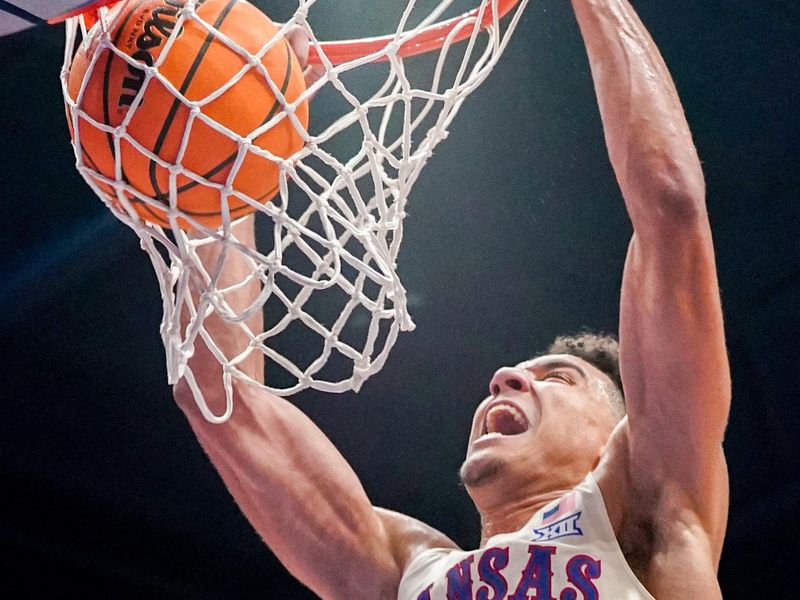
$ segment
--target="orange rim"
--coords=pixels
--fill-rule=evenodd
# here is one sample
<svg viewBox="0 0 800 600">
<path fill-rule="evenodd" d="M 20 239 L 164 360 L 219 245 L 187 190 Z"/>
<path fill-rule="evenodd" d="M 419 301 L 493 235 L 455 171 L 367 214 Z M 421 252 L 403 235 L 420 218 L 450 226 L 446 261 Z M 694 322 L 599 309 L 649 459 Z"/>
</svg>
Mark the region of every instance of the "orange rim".
<svg viewBox="0 0 800 600">
<path fill-rule="evenodd" d="M 398 52 L 398 56 L 407 57 L 430 52 L 441 48 L 450 33 L 466 19 L 476 18 L 482 8 L 480 6 L 464 14 L 426 27 L 415 36 L 402 44 Z M 335 65 L 359 59 L 382 50 L 395 41 L 395 35 L 387 35 L 377 37 L 337 41 L 321 42 L 320 47 L 325 56 Z M 88 5 L 47 21 L 52 24 L 61 22 L 69 18 L 112 4 L 121 0 L 97 0 Z M 521 0 L 497 0 L 497 17 L 498 21 L 511 11 Z M 496 20 L 491 0 L 483 0 L 482 4 L 488 4 L 484 12 L 480 27 L 484 30 Z M 309 51 L 308 64 L 317 65 L 322 63 L 317 47 L 312 45 Z M 454 44 L 470 37 L 473 29 L 466 26 L 453 37 Z M 389 60 L 386 56 L 375 58 L 376 62 Z"/>
<path fill-rule="evenodd" d="M 482 6 L 464 14 L 426 27 L 415 36 L 402 44 L 397 54 L 401 57 L 408 57 L 433 51 L 442 47 L 449 34 L 466 19 L 477 17 Z M 396 39 L 395 34 L 371 38 L 326 42 L 320 44 L 322 51 L 331 63 L 335 65 L 359 59 L 384 49 Z M 521 0 L 497 0 L 497 17 L 498 21 L 511 11 Z M 480 27 L 484 30 L 496 20 L 491 0 L 483 0 L 482 5 L 489 4 L 484 11 Z M 473 31 L 472 27 L 465 27 L 454 36 L 452 42 L 457 43 L 470 37 Z M 309 50 L 309 64 L 322 64 L 317 48 L 313 45 Z M 378 62 L 389 60 L 385 55 L 374 59 Z"/>
</svg>

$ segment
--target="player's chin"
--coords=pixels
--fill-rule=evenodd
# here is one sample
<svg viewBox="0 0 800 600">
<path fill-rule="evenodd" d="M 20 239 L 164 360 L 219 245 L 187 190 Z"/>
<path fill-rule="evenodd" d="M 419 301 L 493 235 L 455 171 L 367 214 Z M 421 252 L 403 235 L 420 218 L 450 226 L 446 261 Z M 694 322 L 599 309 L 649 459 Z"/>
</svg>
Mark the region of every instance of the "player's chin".
<svg viewBox="0 0 800 600">
<path fill-rule="evenodd" d="M 476 488 L 489 483 L 495 479 L 498 474 L 502 469 L 502 460 L 498 457 L 474 456 L 469 456 L 462 465 L 459 471 L 459 477 L 462 484 L 468 488 Z"/>
<path fill-rule="evenodd" d="M 466 458 L 459 472 L 460 480 L 465 486 L 474 487 L 485 484 L 493 480 L 502 473 L 507 462 L 512 461 L 520 452 L 524 452 L 527 445 L 531 444 L 533 432 L 529 429 L 521 433 L 510 435 L 505 435 L 493 433 L 481 435 L 470 443 Z"/>
</svg>

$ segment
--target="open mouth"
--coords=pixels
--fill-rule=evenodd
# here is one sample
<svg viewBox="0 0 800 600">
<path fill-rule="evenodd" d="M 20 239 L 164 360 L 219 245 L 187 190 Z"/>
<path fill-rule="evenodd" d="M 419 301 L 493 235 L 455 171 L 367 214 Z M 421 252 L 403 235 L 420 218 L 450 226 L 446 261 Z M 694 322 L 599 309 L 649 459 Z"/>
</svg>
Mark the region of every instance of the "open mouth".
<svg viewBox="0 0 800 600">
<path fill-rule="evenodd" d="M 528 420 L 522 411 L 514 405 L 503 402 L 499 402 L 490 407 L 485 416 L 483 426 L 480 437 L 489 436 L 509 436 L 518 435 L 528 430 L 529 426 Z"/>
</svg>

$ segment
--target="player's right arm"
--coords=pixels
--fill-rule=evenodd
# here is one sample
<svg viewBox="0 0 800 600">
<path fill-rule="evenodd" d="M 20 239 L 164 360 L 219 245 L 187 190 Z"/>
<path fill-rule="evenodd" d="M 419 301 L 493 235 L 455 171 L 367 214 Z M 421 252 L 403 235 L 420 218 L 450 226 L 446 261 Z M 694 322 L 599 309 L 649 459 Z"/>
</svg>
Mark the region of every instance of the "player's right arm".
<svg viewBox="0 0 800 600">
<path fill-rule="evenodd" d="M 634 230 L 623 274 L 620 310 L 620 365 L 628 412 L 620 454 L 626 456 L 627 487 L 609 485 L 606 489 L 619 497 L 626 510 L 616 512 L 617 527 L 634 530 L 640 521 L 654 525 L 649 533 L 633 532 L 650 544 L 649 571 L 660 586 L 693 582 L 693 597 L 720 597 L 714 574 L 718 566 L 727 520 L 728 479 L 722 444 L 731 403 L 731 382 L 724 335 L 723 318 L 702 168 L 675 85 L 658 48 L 628 0 L 572 0 L 586 45 L 610 156 Z M 677 568 L 683 577 L 673 578 Z"/>
<path fill-rule="evenodd" d="M 187 417 L 197 437 L 239 505 L 260 536 L 292 574 L 323 598 L 344 600 L 395 598 L 403 567 L 418 549 L 436 543 L 447 544 L 446 538 L 411 519 L 385 511 L 374 510 L 356 474 L 326 436 L 305 414 L 283 399 L 248 385 L 234 382 L 234 411 L 229 421 L 220 425 L 211 424 L 202 416 L 186 383 L 179 383 L 174 389 L 175 399 Z M 218 414 L 224 409 L 225 398 L 220 365 L 199 337 L 189 364 L 211 409 Z M 228 358 L 239 354 L 249 343 L 244 331 L 212 315 L 204 323 L 212 338 Z M 218 288 L 244 280 L 251 271 L 239 252 L 228 252 Z M 234 310 L 244 309 L 258 294 L 258 284 L 253 282 L 224 297 Z M 241 366 L 252 378 L 263 381 L 263 356 L 257 351 Z M 223 247 L 218 242 L 197 250 L 203 263 L 211 270 Z M 253 218 L 238 225 L 235 234 L 242 244 L 253 245 Z M 258 314 L 247 324 L 255 331 L 260 331 L 261 318 Z"/>
</svg>

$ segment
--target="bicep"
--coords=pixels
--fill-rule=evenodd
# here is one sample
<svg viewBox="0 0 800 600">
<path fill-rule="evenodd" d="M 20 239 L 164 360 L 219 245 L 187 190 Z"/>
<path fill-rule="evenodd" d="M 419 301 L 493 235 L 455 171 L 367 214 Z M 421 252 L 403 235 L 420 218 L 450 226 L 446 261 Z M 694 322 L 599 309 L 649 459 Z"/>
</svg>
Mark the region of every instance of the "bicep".
<svg viewBox="0 0 800 600">
<path fill-rule="evenodd" d="M 705 217 L 665 225 L 661 231 L 643 238 L 635 234 L 630 245 L 624 273 L 620 317 L 620 366 L 628 406 L 632 468 L 634 472 L 658 472 L 684 485 L 690 494 L 701 494 L 718 472 L 720 449 L 730 407 L 730 375 L 725 345 L 721 306 L 710 229 Z"/>
<path fill-rule="evenodd" d="M 459 549 L 458 545 L 445 535 L 434 528 L 416 519 L 400 513 L 382 508 L 375 507 L 376 512 L 380 518 L 388 534 L 393 554 L 402 574 L 408 566 L 418 555 L 426 550 L 434 548 L 453 549 Z"/>
</svg>

